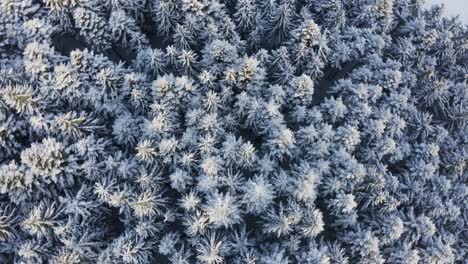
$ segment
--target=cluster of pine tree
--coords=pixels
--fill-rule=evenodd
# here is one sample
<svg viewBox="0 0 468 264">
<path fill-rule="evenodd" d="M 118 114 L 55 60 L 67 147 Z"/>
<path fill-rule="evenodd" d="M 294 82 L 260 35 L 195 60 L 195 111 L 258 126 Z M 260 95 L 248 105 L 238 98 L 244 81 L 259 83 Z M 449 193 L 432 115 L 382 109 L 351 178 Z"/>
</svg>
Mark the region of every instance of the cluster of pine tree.
<svg viewBox="0 0 468 264">
<path fill-rule="evenodd" d="M 423 0 L 0 0 L 0 263 L 31 264 L 120 264 L 169 263 L 322 264 L 433 264 L 466 263 L 468 256 L 468 27 L 455 18 L 445 18 L 441 7 L 423 8 Z"/>
</svg>

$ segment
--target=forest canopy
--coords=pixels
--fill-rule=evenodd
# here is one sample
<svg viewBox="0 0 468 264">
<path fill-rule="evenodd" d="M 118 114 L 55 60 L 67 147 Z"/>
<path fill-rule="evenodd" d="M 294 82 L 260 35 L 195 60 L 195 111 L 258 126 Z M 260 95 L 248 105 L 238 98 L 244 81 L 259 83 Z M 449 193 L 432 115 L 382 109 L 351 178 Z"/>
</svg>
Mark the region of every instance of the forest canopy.
<svg viewBox="0 0 468 264">
<path fill-rule="evenodd" d="M 0 263 L 63 264 L 223 263 L 270 264 L 372 264 L 465 263 L 468 258 L 468 86 L 468 27 L 455 18 L 444 17 L 442 7 L 425 8 L 422 0 L 0 0 Z"/>
</svg>

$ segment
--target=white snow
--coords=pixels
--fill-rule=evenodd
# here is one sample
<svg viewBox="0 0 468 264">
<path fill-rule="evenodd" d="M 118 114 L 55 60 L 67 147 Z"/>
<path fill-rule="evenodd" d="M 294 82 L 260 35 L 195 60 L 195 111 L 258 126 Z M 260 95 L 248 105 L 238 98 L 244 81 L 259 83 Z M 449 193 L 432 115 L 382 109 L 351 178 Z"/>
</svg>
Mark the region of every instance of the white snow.
<svg viewBox="0 0 468 264">
<path fill-rule="evenodd" d="M 445 8 L 445 15 L 450 16 L 454 16 L 459 15 L 461 20 L 465 25 L 468 24 L 468 0 L 426 0 L 426 6 L 428 7 L 435 4 L 444 4 Z"/>
</svg>

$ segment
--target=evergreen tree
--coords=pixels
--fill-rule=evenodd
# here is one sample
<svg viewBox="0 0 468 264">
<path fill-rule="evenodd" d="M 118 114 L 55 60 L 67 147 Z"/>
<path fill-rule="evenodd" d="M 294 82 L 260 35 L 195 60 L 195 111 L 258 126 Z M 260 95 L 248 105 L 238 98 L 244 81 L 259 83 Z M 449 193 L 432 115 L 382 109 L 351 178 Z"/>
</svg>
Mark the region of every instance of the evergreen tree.
<svg viewBox="0 0 468 264">
<path fill-rule="evenodd" d="M 242 0 L 220 1 L 190 0 L 109 0 L 4 0 L 0 2 L 0 263 L 210 263 L 350 263 L 463 263 L 467 258 L 466 230 L 467 170 L 467 27 L 457 18 L 444 18 L 442 6 L 425 8 L 420 0 L 306 0 Z"/>
</svg>

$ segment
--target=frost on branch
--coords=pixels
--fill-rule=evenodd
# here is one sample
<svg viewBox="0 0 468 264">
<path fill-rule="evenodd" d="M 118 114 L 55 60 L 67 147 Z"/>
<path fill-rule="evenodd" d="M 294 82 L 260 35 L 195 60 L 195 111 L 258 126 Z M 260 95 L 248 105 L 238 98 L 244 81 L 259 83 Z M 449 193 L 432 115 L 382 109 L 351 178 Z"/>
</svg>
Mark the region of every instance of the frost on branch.
<svg viewBox="0 0 468 264">
<path fill-rule="evenodd" d="M 457 18 L 444 18 L 442 7 L 423 8 L 422 1 L 398 0 L 343 1 L 339 0 L 235 0 L 225 1 L 211 0 L 0 0 L 0 263 L 100 263 L 104 264 L 183 263 L 233 264 L 310 263 L 332 264 L 361 263 L 463 263 L 467 258 L 467 193 L 468 30 Z"/>
</svg>

